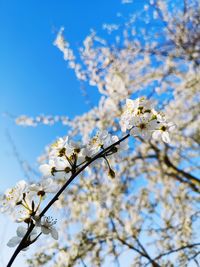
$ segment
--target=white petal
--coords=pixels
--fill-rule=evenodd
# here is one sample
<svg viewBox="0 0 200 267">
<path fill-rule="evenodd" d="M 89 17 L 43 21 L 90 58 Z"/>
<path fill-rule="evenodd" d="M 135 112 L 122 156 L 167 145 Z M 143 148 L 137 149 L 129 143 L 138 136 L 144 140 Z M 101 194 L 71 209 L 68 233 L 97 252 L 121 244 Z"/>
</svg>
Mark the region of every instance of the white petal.
<svg viewBox="0 0 200 267">
<path fill-rule="evenodd" d="M 126 132 L 126 126 L 122 125 L 121 124 L 121 128 L 122 132 Z"/>
<path fill-rule="evenodd" d="M 8 247 L 14 247 L 18 244 L 19 244 L 21 240 L 22 239 L 17 236 L 16 236 L 12 238 L 11 238 L 7 244 Z"/>
<path fill-rule="evenodd" d="M 137 136 L 141 134 L 141 132 L 139 128 L 138 127 L 134 127 L 134 128 L 130 130 L 130 135 Z"/>
<path fill-rule="evenodd" d="M 109 134 L 106 130 L 102 130 L 104 131 L 99 132 L 99 139 L 102 139 L 100 140 L 107 138 Z"/>
<path fill-rule="evenodd" d="M 157 131 L 154 131 L 152 135 L 153 139 L 159 140 L 157 139 L 159 139 L 161 135 L 161 131 L 159 130 L 155 130 Z"/>
<path fill-rule="evenodd" d="M 163 132 L 162 136 L 162 140 L 166 143 L 170 143 L 170 139 L 169 134 L 168 132 Z"/>
<path fill-rule="evenodd" d="M 149 140 L 151 138 L 152 134 L 152 132 L 150 131 L 144 131 L 144 133 L 143 131 L 141 135 L 145 138 L 143 139 Z"/>
<path fill-rule="evenodd" d="M 65 160 L 61 158 L 56 158 L 55 161 L 55 166 L 57 170 L 63 170 L 67 167 L 71 167 L 70 166 L 67 160 Z"/>
<path fill-rule="evenodd" d="M 44 187 L 48 187 L 53 183 L 53 179 L 51 178 L 46 178 L 48 179 L 44 179 L 42 182 L 42 186 Z"/>
<path fill-rule="evenodd" d="M 22 180 L 20 180 L 16 185 L 16 187 L 20 188 L 21 190 L 25 190 L 25 189 L 27 185 L 26 181 Z"/>
<path fill-rule="evenodd" d="M 41 229 L 42 233 L 46 235 L 50 233 L 50 229 L 46 227 L 42 226 L 41 225 Z"/>
<path fill-rule="evenodd" d="M 157 126 L 157 121 L 155 120 L 151 121 L 148 123 L 148 129 L 151 130 L 155 130 Z"/>
<path fill-rule="evenodd" d="M 57 192 L 59 188 L 58 185 L 54 184 L 55 185 L 52 185 L 48 187 L 45 188 L 45 192 L 48 193 L 53 193 Z"/>
<path fill-rule="evenodd" d="M 134 100 L 128 99 L 126 99 L 126 104 L 128 105 L 132 105 L 133 101 Z"/>
<path fill-rule="evenodd" d="M 53 193 L 59 190 L 57 189 L 59 188 L 57 184 L 54 182 L 52 178 L 48 178 L 42 181 L 43 190 L 48 193 Z"/>
<path fill-rule="evenodd" d="M 43 174 L 45 176 L 47 176 L 51 174 L 50 171 L 51 171 L 51 167 L 47 164 L 44 164 L 40 166 L 39 169 Z"/>
<path fill-rule="evenodd" d="M 170 122 L 169 124 L 168 122 L 168 129 L 170 132 L 175 130 L 176 129 L 176 125 L 174 123 Z"/>
<path fill-rule="evenodd" d="M 116 136 L 112 136 L 112 137 L 111 140 L 112 138 L 112 143 L 114 143 L 118 141 L 119 140 L 118 136 L 114 135 Z"/>
<path fill-rule="evenodd" d="M 136 101 L 134 101 L 130 99 L 126 99 L 126 105 L 128 109 L 133 109 L 138 107 L 138 102 Z"/>
<path fill-rule="evenodd" d="M 55 178 L 58 179 L 65 179 L 65 174 L 67 174 L 63 171 L 61 172 L 56 172 L 54 175 Z"/>
<path fill-rule="evenodd" d="M 52 226 L 51 232 L 51 236 L 56 240 L 58 240 L 58 231 L 53 227 Z"/>
<path fill-rule="evenodd" d="M 29 186 L 29 190 L 32 191 L 39 191 L 40 187 L 36 184 L 33 184 Z"/>
<path fill-rule="evenodd" d="M 17 236 L 22 238 L 23 236 L 24 238 L 25 233 L 26 235 L 27 229 L 28 228 L 21 226 L 20 225 L 17 229 Z"/>
</svg>

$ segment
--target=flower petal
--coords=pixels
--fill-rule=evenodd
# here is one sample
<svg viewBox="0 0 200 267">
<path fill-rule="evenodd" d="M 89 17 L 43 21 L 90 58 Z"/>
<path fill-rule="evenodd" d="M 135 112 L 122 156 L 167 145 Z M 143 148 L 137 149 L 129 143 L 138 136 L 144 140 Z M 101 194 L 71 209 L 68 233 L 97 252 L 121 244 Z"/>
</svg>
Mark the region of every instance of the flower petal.
<svg viewBox="0 0 200 267">
<path fill-rule="evenodd" d="M 51 167 L 47 164 L 42 164 L 39 168 L 40 172 L 45 176 L 47 176 L 51 174 Z"/>
<path fill-rule="evenodd" d="M 21 226 L 20 225 L 17 229 L 17 236 L 22 238 L 23 236 L 24 238 L 25 233 L 26 235 L 27 229 L 28 228 Z"/>
<path fill-rule="evenodd" d="M 14 247 L 18 244 L 19 244 L 21 240 L 22 239 L 17 236 L 16 236 L 12 238 L 11 238 L 7 244 L 8 247 Z"/>
<path fill-rule="evenodd" d="M 170 139 L 169 134 L 168 132 L 163 132 L 162 136 L 162 140 L 166 143 L 170 143 Z"/>
<path fill-rule="evenodd" d="M 29 186 L 30 191 L 39 191 L 40 187 L 36 184 L 33 184 Z"/>
<path fill-rule="evenodd" d="M 157 139 L 159 139 L 161 135 L 161 131 L 159 130 L 155 130 L 157 131 L 154 131 L 152 135 L 153 139 L 159 140 Z"/>
<path fill-rule="evenodd" d="M 134 128 L 130 130 L 130 135 L 137 136 L 141 134 L 141 132 L 138 127 L 134 127 Z"/>
<path fill-rule="evenodd" d="M 42 226 L 41 225 L 41 229 L 42 233 L 46 235 L 49 234 L 51 230 L 49 228 Z"/>
<path fill-rule="evenodd" d="M 58 231 L 53 227 L 52 226 L 51 232 L 51 236 L 56 240 L 58 240 Z"/>
</svg>

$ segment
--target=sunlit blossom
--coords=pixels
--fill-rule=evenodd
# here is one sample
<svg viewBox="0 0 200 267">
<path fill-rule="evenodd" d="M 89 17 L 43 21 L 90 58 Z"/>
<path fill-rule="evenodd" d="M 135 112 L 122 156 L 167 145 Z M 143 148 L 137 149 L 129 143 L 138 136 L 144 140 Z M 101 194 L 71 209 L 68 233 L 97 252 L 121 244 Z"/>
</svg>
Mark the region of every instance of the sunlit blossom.
<svg viewBox="0 0 200 267">
<path fill-rule="evenodd" d="M 57 220 L 56 220 L 51 217 L 44 216 L 38 221 L 36 221 L 36 226 L 39 227 L 40 227 L 42 233 L 46 235 L 51 234 L 52 237 L 56 240 L 58 240 L 58 233 L 55 227 L 53 226 L 56 224 Z"/>
<path fill-rule="evenodd" d="M 7 189 L 3 196 L 2 197 L 0 205 L 1 211 L 1 212 L 5 212 L 12 213 L 16 205 L 20 203 L 23 198 L 23 195 L 26 191 L 27 187 L 27 183 L 23 180 L 22 180 L 18 182 L 15 187 Z"/>
</svg>

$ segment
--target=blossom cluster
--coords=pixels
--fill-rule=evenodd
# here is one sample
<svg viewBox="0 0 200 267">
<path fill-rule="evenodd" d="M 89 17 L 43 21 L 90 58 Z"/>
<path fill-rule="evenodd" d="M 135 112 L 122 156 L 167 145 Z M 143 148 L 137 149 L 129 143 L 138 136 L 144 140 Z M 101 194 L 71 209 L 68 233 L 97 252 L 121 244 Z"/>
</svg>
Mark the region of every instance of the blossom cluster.
<svg viewBox="0 0 200 267">
<path fill-rule="evenodd" d="M 58 139 L 56 143 L 52 145 L 49 154 L 49 163 L 41 165 L 40 169 L 44 176 L 40 183 L 28 185 L 24 180 L 19 181 L 14 188 L 8 188 L 2 197 L 1 195 L 0 210 L 2 213 L 6 213 L 14 217 L 16 222 L 25 222 L 28 227 L 19 226 L 17 229 L 17 235 L 10 239 L 7 245 L 13 247 L 20 243 L 27 231 L 30 224 L 33 223 L 36 228 L 31 233 L 26 241 L 26 244 L 23 250 L 27 250 L 28 246 L 37 240 L 41 233 L 46 235 L 49 234 L 56 240 L 58 239 L 58 233 L 54 226 L 56 222 L 52 217 L 40 216 L 40 209 L 42 201 L 43 201 L 48 193 L 56 193 L 58 190 L 57 183 L 55 182 L 55 178 L 61 178 L 68 179 L 74 171 L 92 158 L 97 155 L 99 151 L 107 148 L 119 140 L 117 136 L 113 136 L 106 131 L 98 132 L 90 141 L 87 145 L 83 146 L 78 142 L 76 143 L 69 141 L 68 137 Z M 118 145 L 108 151 L 110 156 L 113 153 L 117 152 L 117 149 L 125 147 L 126 146 Z M 113 171 L 110 167 L 108 160 L 106 158 L 107 155 L 104 155 L 104 158 L 108 164 L 110 176 L 114 176 Z M 37 235 L 37 228 L 41 231 Z"/>
<path fill-rule="evenodd" d="M 115 143 L 119 141 L 119 139 L 116 135 L 112 135 L 106 131 L 101 131 L 96 134 L 85 146 L 77 142 L 70 141 L 68 137 L 63 138 L 59 138 L 56 143 L 51 146 L 49 154 L 49 162 L 40 166 L 40 170 L 45 177 L 51 177 L 59 179 L 69 179 L 73 172 L 74 172 L 81 166 L 89 161 L 94 157 L 100 152 L 111 146 Z M 127 145 L 126 143 L 121 143 L 111 148 L 111 151 L 109 151 L 109 154 L 104 154 L 102 158 L 98 159 L 105 159 L 108 165 L 110 171 L 110 167 L 107 158 L 107 156 L 115 153 L 121 149 L 126 149 Z"/>
<path fill-rule="evenodd" d="M 153 108 L 153 102 L 149 101 L 145 97 L 139 98 L 135 100 L 127 99 L 123 114 L 122 114 L 120 123 L 122 131 L 130 130 L 130 135 L 135 136 L 139 136 L 145 139 L 149 140 L 151 137 L 157 140 L 161 137 L 164 142 L 169 143 L 170 141 L 169 133 L 176 128 L 174 124 L 166 121 L 165 115 L 158 112 Z"/>
<path fill-rule="evenodd" d="M 17 235 L 9 240 L 8 246 L 12 247 L 20 243 L 26 233 L 30 224 L 34 224 L 36 231 L 39 227 L 39 235 L 35 230 L 29 235 L 24 246 L 25 249 L 36 240 L 42 233 L 46 235 L 49 234 L 56 240 L 58 239 L 58 233 L 54 226 L 57 222 L 51 217 L 41 216 L 39 211 L 42 202 L 48 193 L 56 193 L 58 190 L 56 179 L 67 180 L 73 175 L 76 175 L 77 171 L 84 166 L 87 166 L 101 160 L 105 161 L 108 167 L 108 174 L 111 178 L 115 178 L 115 172 L 111 167 L 108 158 L 121 150 L 125 150 L 129 147 L 125 140 L 130 136 L 139 136 L 144 139 L 150 139 L 152 137 L 156 139 L 161 136 L 163 141 L 168 143 L 170 141 L 168 131 L 171 131 L 174 127 L 173 123 L 168 123 L 163 115 L 154 110 L 153 104 L 145 98 L 139 98 L 135 100 L 127 99 L 125 107 L 120 120 L 120 125 L 123 132 L 128 130 L 129 134 L 124 137 L 120 140 L 117 135 L 112 135 L 105 130 L 99 132 L 84 145 L 79 142 L 72 142 L 68 137 L 60 138 L 50 147 L 48 163 L 42 164 L 39 168 L 43 175 L 43 178 L 40 183 L 28 185 L 25 181 L 19 181 L 14 188 L 8 189 L 2 197 L 0 207 L 0 212 L 5 212 L 14 216 L 17 222 L 25 222 L 28 227 L 19 226 L 17 229 Z"/>
<path fill-rule="evenodd" d="M 107 148 L 120 140 L 117 135 L 112 135 L 105 130 L 99 132 L 92 138 L 89 141 L 86 145 L 80 144 L 82 143 L 70 141 L 68 137 L 60 138 L 51 146 L 49 154 L 49 162 L 41 165 L 40 170 L 45 177 L 50 177 L 60 179 L 68 179 L 76 169 L 84 164 L 94 157 L 102 150 Z M 124 133 L 128 129 L 131 136 L 139 136 L 145 139 L 150 139 L 150 136 L 157 140 L 161 137 L 164 142 L 168 143 L 170 142 L 169 133 L 175 127 L 173 123 L 167 122 L 163 114 L 160 113 L 155 110 L 152 102 L 143 97 L 135 100 L 127 99 L 123 114 L 122 114 L 120 122 L 121 128 Z M 127 149 L 127 142 L 123 142 L 112 148 L 112 152 L 115 153 L 121 149 L 123 150 Z"/>
<path fill-rule="evenodd" d="M 64 125 L 70 125 L 70 119 L 66 116 L 54 116 L 48 115 L 50 116 L 44 115 L 40 115 L 35 117 L 35 118 L 27 116 L 28 115 L 21 115 L 15 119 L 16 124 L 22 126 L 30 126 L 34 127 L 39 125 L 40 124 L 48 125 L 52 125 L 59 122 Z M 10 116 L 7 114 L 6 114 L 6 115 Z"/>
<path fill-rule="evenodd" d="M 56 184 L 51 177 L 44 179 L 39 183 L 30 185 L 23 180 L 21 180 L 17 183 L 15 187 L 7 189 L 3 196 L 1 196 L 0 208 L 0 212 L 5 213 L 12 216 L 18 223 L 22 222 L 26 223 L 26 227 L 20 225 L 17 229 L 17 235 L 9 240 L 8 245 L 9 247 L 13 247 L 20 243 L 22 239 L 26 233 L 30 224 L 33 223 L 37 227 L 31 233 L 26 241 L 26 245 L 25 245 L 23 250 L 26 250 L 31 243 L 35 242 L 41 233 L 46 234 L 51 234 L 52 237 L 57 240 L 58 238 L 58 233 L 54 226 L 57 221 L 45 216 L 40 217 L 39 212 L 42 201 L 43 201 L 48 193 L 55 193 L 58 189 Z M 39 232 L 37 236 L 38 229 Z"/>
</svg>

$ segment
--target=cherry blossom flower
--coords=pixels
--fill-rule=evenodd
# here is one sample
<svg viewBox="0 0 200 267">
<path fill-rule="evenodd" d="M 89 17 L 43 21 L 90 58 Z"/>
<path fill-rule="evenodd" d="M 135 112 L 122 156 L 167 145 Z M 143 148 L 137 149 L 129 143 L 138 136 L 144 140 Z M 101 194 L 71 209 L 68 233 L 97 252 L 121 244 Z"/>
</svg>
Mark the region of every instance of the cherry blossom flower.
<svg viewBox="0 0 200 267">
<path fill-rule="evenodd" d="M 124 151 L 128 149 L 128 139 L 124 141 L 117 145 L 116 144 L 117 152 Z M 115 135 L 111 137 L 111 144 L 116 143 L 118 140 L 119 142 L 119 137 Z"/>
<path fill-rule="evenodd" d="M 12 213 L 16 205 L 20 203 L 23 198 L 23 194 L 26 192 L 27 188 L 27 183 L 23 180 L 22 180 L 18 182 L 14 188 L 10 188 L 6 190 L 6 191 L 2 197 L 0 206 L 0 210 L 1 212 L 5 212 Z"/>
<path fill-rule="evenodd" d="M 58 240 L 58 233 L 54 226 L 56 223 L 58 221 L 49 216 L 43 216 L 40 220 L 36 220 L 36 226 L 41 228 L 41 232 L 46 235 L 51 234 L 52 237 L 56 240 Z"/>
<path fill-rule="evenodd" d="M 104 149 L 116 142 L 116 137 L 113 136 L 106 131 L 105 130 L 97 133 L 90 141 L 87 147 L 86 146 L 86 150 L 87 152 L 89 157 L 96 154 L 100 149 Z"/>
<path fill-rule="evenodd" d="M 45 177 L 51 176 L 54 175 L 55 166 L 54 161 L 55 160 L 49 160 L 49 164 L 45 163 L 45 164 L 40 165 L 39 169 L 40 171 L 44 176 Z"/>
<path fill-rule="evenodd" d="M 39 168 L 42 173 L 44 176 L 45 177 L 50 177 L 59 179 L 62 178 L 68 179 L 71 175 L 71 166 L 68 160 L 64 158 L 58 157 L 57 158 L 51 159 L 49 160 L 49 164 L 42 164 Z"/>
<path fill-rule="evenodd" d="M 127 90 L 125 82 L 127 82 L 124 80 L 127 80 L 126 77 L 122 77 L 126 75 L 123 75 L 119 73 L 114 72 L 113 74 L 112 72 L 108 74 L 105 79 L 106 85 L 106 89 L 110 96 L 112 96 L 112 98 L 117 98 L 122 99 L 127 96 Z"/>
<path fill-rule="evenodd" d="M 70 166 L 74 166 L 80 164 L 84 161 L 84 159 L 81 155 L 81 153 L 80 153 L 83 147 L 79 142 L 74 142 L 69 140 L 68 135 L 67 137 L 61 138 L 60 138 L 51 146 L 49 156 L 52 159 L 59 157 L 66 159 L 70 165 Z"/>
<path fill-rule="evenodd" d="M 62 156 L 64 154 L 62 153 L 61 155 L 61 151 L 65 146 L 66 148 L 66 146 L 68 142 L 68 136 L 67 136 L 63 138 L 59 138 L 56 142 L 51 145 L 49 154 L 50 158 L 53 158 L 58 156 Z"/>
<path fill-rule="evenodd" d="M 31 208 L 31 204 L 29 203 L 28 202 L 29 207 L 25 207 L 21 205 L 17 206 L 13 212 L 13 214 L 12 215 L 14 220 L 18 223 L 25 222 L 27 223 L 31 221 L 32 212 L 33 212 Z"/>
<path fill-rule="evenodd" d="M 153 103 L 145 98 L 139 98 L 135 100 L 127 99 L 124 111 L 121 117 L 120 123 L 122 131 L 129 130 L 131 135 L 136 136 L 140 136 L 147 140 L 149 140 L 152 136 L 156 139 L 160 136 L 164 142 L 169 142 L 169 136 L 167 131 L 168 129 L 173 130 L 173 128 L 167 123 L 165 118 L 162 114 L 157 112 L 153 107 Z"/>
<path fill-rule="evenodd" d="M 64 28 L 61 28 L 59 32 L 55 41 L 54 40 L 54 45 L 58 47 L 63 53 L 64 57 L 65 60 L 69 60 L 73 62 L 73 61 L 75 58 L 73 52 L 69 47 L 69 43 L 67 43 L 64 39 L 63 34 Z"/>
<path fill-rule="evenodd" d="M 126 130 L 129 130 L 133 128 L 139 120 L 143 120 L 142 118 L 144 114 L 145 117 L 144 119 L 146 120 L 146 115 L 148 114 L 155 115 L 155 111 L 152 108 L 152 102 L 143 97 L 144 98 L 138 98 L 135 100 L 127 99 L 126 102 L 122 116 L 121 115 L 120 125 L 123 132 L 126 132 Z M 151 119 L 149 115 L 149 120 Z"/>
<path fill-rule="evenodd" d="M 43 179 L 40 183 L 36 184 L 34 184 L 30 185 L 29 190 L 32 191 L 37 192 L 37 195 L 39 195 L 43 196 L 47 193 L 55 193 L 58 189 L 58 188 L 52 178 L 45 178 L 47 179 Z"/>
<path fill-rule="evenodd" d="M 172 132 L 176 127 L 174 123 L 170 122 L 168 123 L 162 123 L 159 128 L 158 130 L 154 131 L 152 137 L 157 140 L 160 139 L 161 139 L 166 143 L 170 143 L 170 139 L 169 132 Z"/>
<path fill-rule="evenodd" d="M 140 136 L 146 139 L 149 139 L 154 131 L 155 131 L 157 125 L 157 121 L 155 120 L 151 120 L 151 115 L 147 114 L 144 114 L 144 115 L 136 117 L 135 116 L 134 122 L 135 126 L 130 130 L 130 134 L 134 136 Z"/>
<path fill-rule="evenodd" d="M 21 241 L 25 235 L 27 231 L 27 228 L 22 226 L 19 226 L 17 229 L 16 234 L 17 232 L 17 236 L 12 237 L 7 244 L 8 247 L 14 247 L 18 245 Z M 33 229 L 28 239 L 27 247 L 21 250 L 25 250 L 24 251 L 28 249 L 28 247 L 31 243 L 37 236 L 37 230 L 35 229 Z"/>
</svg>

